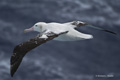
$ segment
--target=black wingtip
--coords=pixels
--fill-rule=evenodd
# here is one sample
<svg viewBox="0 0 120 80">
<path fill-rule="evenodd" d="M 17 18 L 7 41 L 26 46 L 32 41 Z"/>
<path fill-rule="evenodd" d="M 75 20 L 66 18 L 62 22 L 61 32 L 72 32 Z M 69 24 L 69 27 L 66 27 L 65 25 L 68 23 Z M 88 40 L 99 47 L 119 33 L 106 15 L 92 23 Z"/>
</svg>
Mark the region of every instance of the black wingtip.
<svg viewBox="0 0 120 80">
<path fill-rule="evenodd" d="M 11 74 L 11 77 L 13 77 L 13 74 Z"/>
<path fill-rule="evenodd" d="M 13 75 L 15 74 L 11 72 L 11 77 L 15 76 Z"/>
<path fill-rule="evenodd" d="M 101 30 L 103 31 L 116 35 L 117 35 L 117 33 L 107 30 Z"/>
<path fill-rule="evenodd" d="M 12 78 L 14 74 L 14 73 L 9 74 L 11 75 Z"/>
<path fill-rule="evenodd" d="M 14 75 L 14 74 L 11 69 L 11 66 L 10 69 L 10 74 L 12 78 Z"/>
</svg>

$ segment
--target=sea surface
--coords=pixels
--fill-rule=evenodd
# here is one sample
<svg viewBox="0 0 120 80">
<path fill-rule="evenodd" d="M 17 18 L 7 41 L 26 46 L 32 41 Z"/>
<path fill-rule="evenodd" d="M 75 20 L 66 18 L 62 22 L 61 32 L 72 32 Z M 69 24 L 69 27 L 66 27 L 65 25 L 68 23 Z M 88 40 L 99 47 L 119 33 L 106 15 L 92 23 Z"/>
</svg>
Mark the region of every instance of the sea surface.
<svg viewBox="0 0 120 80">
<path fill-rule="evenodd" d="M 120 0 L 0 0 L 0 80 L 120 80 L 120 24 Z M 94 38 L 90 40 L 84 40 L 72 42 L 64 42 L 56 41 L 52 40 L 36 48 L 28 53 L 24 58 L 19 68 L 15 74 L 13 78 L 11 78 L 10 73 L 10 58 L 12 54 L 14 47 L 19 44 L 30 39 L 38 34 L 37 32 L 32 32 L 24 34 L 24 29 L 31 27 L 37 22 L 58 22 L 63 23 L 71 21 L 75 21 L 73 20 L 79 20 L 87 22 L 90 24 L 103 28 L 113 31 L 117 33 L 117 36 L 88 27 L 83 27 L 76 29 L 81 32 L 91 34 L 95 37 Z"/>
</svg>

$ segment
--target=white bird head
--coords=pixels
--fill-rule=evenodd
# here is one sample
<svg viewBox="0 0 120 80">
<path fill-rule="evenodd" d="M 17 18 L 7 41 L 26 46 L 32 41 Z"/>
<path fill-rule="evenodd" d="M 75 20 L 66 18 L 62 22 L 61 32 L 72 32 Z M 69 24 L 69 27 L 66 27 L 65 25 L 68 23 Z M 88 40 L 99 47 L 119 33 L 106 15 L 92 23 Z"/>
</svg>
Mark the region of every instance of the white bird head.
<svg viewBox="0 0 120 80">
<path fill-rule="evenodd" d="M 44 30 L 43 27 L 44 26 L 47 24 L 44 22 L 39 22 L 35 24 L 34 25 L 34 26 L 28 29 L 26 29 L 24 30 L 25 34 L 27 32 L 33 31 L 42 32 Z"/>
</svg>

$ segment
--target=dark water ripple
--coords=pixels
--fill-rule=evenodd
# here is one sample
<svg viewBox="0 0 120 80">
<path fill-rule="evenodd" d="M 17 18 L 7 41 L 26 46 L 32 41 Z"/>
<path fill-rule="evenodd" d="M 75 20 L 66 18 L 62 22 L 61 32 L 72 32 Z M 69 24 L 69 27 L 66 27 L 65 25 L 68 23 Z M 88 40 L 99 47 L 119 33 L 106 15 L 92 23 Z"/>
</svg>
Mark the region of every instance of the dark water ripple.
<svg viewBox="0 0 120 80">
<path fill-rule="evenodd" d="M 81 28 L 80 31 L 93 34 L 94 38 L 95 39 L 73 42 L 68 42 L 50 41 L 39 47 L 35 49 L 28 54 L 27 54 L 18 70 L 13 79 L 18 80 L 73 80 L 119 80 L 120 76 L 120 69 L 119 71 L 120 63 L 120 48 L 119 50 L 120 44 L 120 40 L 115 37 L 115 36 L 105 33 L 101 33 L 101 31 L 98 31 L 94 29 L 88 28 Z M 97 26 L 106 28 L 107 29 L 115 31 L 118 35 L 119 38 L 120 34 L 120 18 L 119 13 L 120 15 L 119 6 L 120 0 L 23 0 L 0 0 L 0 25 L 1 23 L 0 30 L 0 80 L 11 80 L 12 78 L 10 77 L 9 70 L 9 60 L 13 50 L 14 46 L 36 35 L 38 33 L 30 33 L 24 34 L 23 31 L 26 28 L 30 27 L 35 23 L 39 21 L 52 22 L 65 22 L 75 20 L 82 20 Z M 101 74 L 106 75 L 111 74 L 115 76 L 111 78 L 102 78 L 94 77 L 98 74 Z"/>
</svg>

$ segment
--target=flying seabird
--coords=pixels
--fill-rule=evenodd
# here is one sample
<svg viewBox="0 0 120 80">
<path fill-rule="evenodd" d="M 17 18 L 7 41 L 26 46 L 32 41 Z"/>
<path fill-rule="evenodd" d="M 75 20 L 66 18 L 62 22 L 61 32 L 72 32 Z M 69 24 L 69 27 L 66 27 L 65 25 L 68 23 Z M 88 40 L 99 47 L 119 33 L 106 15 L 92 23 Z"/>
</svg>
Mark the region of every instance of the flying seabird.
<svg viewBox="0 0 120 80">
<path fill-rule="evenodd" d="M 88 39 L 92 39 L 93 37 L 93 36 L 89 34 L 85 34 L 80 32 L 76 30 L 76 28 L 87 25 L 94 28 L 107 32 L 114 34 L 117 34 L 111 31 L 107 30 L 105 30 L 105 29 L 90 25 L 88 23 L 80 21 L 71 21 L 73 22 L 62 23 L 50 22 L 52 23 L 39 22 L 37 23 L 32 27 L 28 29 L 25 29 L 24 32 L 36 31 L 40 33 L 35 37 L 29 40 L 18 45 L 14 48 L 13 53 L 11 57 L 10 64 L 10 71 L 12 78 L 14 74 L 18 68 L 22 60 L 26 53 L 38 46 L 48 41 L 54 39 L 52 40 L 65 41 L 74 41 Z"/>
</svg>

